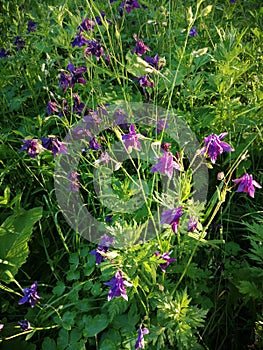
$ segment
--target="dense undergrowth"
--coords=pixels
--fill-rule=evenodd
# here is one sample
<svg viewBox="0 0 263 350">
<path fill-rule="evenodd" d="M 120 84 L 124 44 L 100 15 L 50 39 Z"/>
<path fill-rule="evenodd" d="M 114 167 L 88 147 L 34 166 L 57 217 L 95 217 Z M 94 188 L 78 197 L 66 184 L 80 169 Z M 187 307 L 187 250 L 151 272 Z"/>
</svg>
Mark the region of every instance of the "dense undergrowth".
<svg viewBox="0 0 263 350">
<path fill-rule="evenodd" d="M 262 271 L 263 263 L 262 196 L 263 172 L 263 7 L 258 0 L 192 1 L 88 1 L 68 0 L 30 1 L 1 1 L 0 84 L 1 88 L 0 185 L 1 224 L 0 229 L 0 349 L 54 350 L 75 349 L 207 349 L 212 350 L 263 349 Z"/>
</svg>

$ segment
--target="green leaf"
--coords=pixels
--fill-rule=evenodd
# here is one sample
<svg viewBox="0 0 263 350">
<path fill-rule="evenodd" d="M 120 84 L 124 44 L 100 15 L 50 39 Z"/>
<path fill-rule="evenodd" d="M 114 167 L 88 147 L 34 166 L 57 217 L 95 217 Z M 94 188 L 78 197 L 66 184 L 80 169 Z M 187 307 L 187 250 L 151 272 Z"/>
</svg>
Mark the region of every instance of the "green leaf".
<svg viewBox="0 0 263 350">
<path fill-rule="evenodd" d="M 57 296 L 61 296 L 64 292 L 65 290 L 65 286 L 63 282 L 62 281 L 58 281 L 56 286 L 53 288 L 52 293 Z"/>
<path fill-rule="evenodd" d="M 102 314 L 101 315 L 97 315 L 93 318 L 90 316 L 89 315 L 85 326 L 85 327 L 83 331 L 83 335 L 86 337 L 92 337 L 94 336 L 103 330 L 108 326 L 109 320 L 108 320 L 106 315 Z"/>
<path fill-rule="evenodd" d="M 22 211 L 18 213 L 12 215 L 7 218 L 3 223 L 0 228 L 0 237 L 1 241 L 0 250 L 0 280 L 4 281 L 8 283 L 12 280 L 7 276 L 10 275 L 15 276 L 19 269 L 25 262 L 29 254 L 28 242 L 31 236 L 33 229 L 35 223 L 41 219 L 42 215 L 42 207 L 38 207 L 27 211 Z"/>
<path fill-rule="evenodd" d="M 43 344 L 42 345 L 42 350 L 57 350 L 56 344 L 54 340 L 48 337 L 47 336 L 44 340 Z"/>
</svg>

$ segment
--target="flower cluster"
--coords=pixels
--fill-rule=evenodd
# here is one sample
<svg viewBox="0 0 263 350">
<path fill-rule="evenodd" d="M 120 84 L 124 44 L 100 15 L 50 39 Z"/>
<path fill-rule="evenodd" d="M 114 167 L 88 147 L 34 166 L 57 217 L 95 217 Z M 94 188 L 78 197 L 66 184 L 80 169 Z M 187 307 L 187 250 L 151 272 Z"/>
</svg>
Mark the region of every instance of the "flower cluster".
<svg viewBox="0 0 263 350">
<path fill-rule="evenodd" d="M 67 154 L 67 148 L 65 143 L 60 141 L 59 141 L 57 137 L 50 137 L 48 138 L 41 138 L 42 143 L 42 145 L 38 139 L 33 139 L 23 140 L 24 145 L 20 148 L 19 152 L 26 150 L 28 154 L 29 154 L 31 158 L 35 158 L 35 156 L 46 149 L 52 152 L 54 157 L 55 158 L 57 154 Z"/>
</svg>

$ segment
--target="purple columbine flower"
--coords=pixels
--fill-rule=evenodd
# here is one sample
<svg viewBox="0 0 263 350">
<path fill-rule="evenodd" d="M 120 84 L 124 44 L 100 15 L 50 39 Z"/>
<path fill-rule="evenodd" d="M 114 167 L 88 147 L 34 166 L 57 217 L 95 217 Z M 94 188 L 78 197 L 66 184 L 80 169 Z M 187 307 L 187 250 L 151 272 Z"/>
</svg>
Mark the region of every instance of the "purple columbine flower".
<svg viewBox="0 0 263 350">
<path fill-rule="evenodd" d="M 142 326 L 140 325 L 138 333 L 138 337 L 135 345 L 135 350 L 142 349 L 144 349 L 144 335 L 148 334 L 149 332 L 148 328 L 142 328 Z"/>
<path fill-rule="evenodd" d="M 79 115 L 82 115 L 84 107 L 85 107 L 85 103 L 81 102 L 80 97 L 76 92 L 74 95 L 73 93 L 73 112 Z"/>
<path fill-rule="evenodd" d="M 167 142 L 163 142 L 161 145 L 161 149 L 166 152 L 169 152 L 171 145 L 171 144 Z"/>
<path fill-rule="evenodd" d="M 138 140 L 139 136 L 137 135 L 140 135 L 135 132 L 135 130 L 134 126 L 135 125 L 131 124 L 129 130 L 129 134 L 126 134 L 122 136 L 122 140 L 124 141 L 124 146 L 125 144 L 126 149 L 129 149 L 127 150 L 134 148 L 135 150 L 140 151 L 141 147 L 140 143 Z"/>
<path fill-rule="evenodd" d="M 98 41 L 88 41 L 88 47 L 84 50 L 84 54 L 87 55 L 91 54 L 95 56 L 97 60 L 98 61 L 103 54 L 104 56 L 104 50 L 102 46 L 100 45 Z"/>
<path fill-rule="evenodd" d="M 121 14 L 124 8 L 125 8 L 128 14 L 134 9 L 136 8 L 140 8 L 140 6 L 137 0 L 126 0 L 124 1 L 123 1 L 120 7 L 121 12 Z"/>
<path fill-rule="evenodd" d="M 195 27 L 194 27 L 189 31 L 189 35 L 192 36 L 197 36 L 198 34 L 198 33 Z"/>
<path fill-rule="evenodd" d="M 33 32 L 35 32 L 37 28 L 36 26 L 36 22 L 30 20 L 29 22 L 28 20 L 28 24 L 27 29 L 28 33 Z"/>
<path fill-rule="evenodd" d="M 100 18 L 100 16 L 96 16 L 95 19 L 98 25 L 102 25 L 103 24 L 101 20 L 101 18 L 104 19 L 105 17 L 105 12 L 103 11 L 100 12 L 101 16 Z M 107 21 L 108 24 L 112 24 L 112 21 L 108 20 Z"/>
<path fill-rule="evenodd" d="M 3 47 L 0 51 L 0 59 L 6 57 L 10 56 L 9 55 L 9 51 L 4 49 Z"/>
<path fill-rule="evenodd" d="M 160 158 L 158 158 L 158 162 L 151 168 L 151 172 L 158 172 L 163 175 L 167 175 L 169 179 L 172 179 L 173 173 L 173 168 L 178 169 L 176 170 L 181 170 L 181 166 L 174 160 L 175 158 L 171 152 L 164 152 L 163 156 Z"/>
<path fill-rule="evenodd" d="M 21 328 L 21 330 L 26 331 L 27 331 L 31 328 L 30 323 L 26 320 L 20 320 L 18 323 Z"/>
<path fill-rule="evenodd" d="M 80 34 L 78 34 L 72 42 L 72 48 L 76 46 L 81 47 L 85 45 L 89 42 L 85 37 Z"/>
<path fill-rule="evenodd" d="M 157 133 L 158 134 L 160 134 L 163 130 L 164 128 L 168 128 L 167 118 L 163 118 L 163 119 L 158 120 L 157 125 L 157 129 L 156 127 Z"/>
<path fill-rule="evenodd" d="M 143 41 L 143 40 L 137 38 L 136 34 L 134 37 L 136 41 L 136 45 L 134 49 L 133 48 L 132 53 L 136 53 L 138 56 L 142 56 L 143 55 L 148 51 L 150 51 L 150 50 Z"/>
<path fill-rule="evenodd" d="M 78 28 L 80 32 L 80 33 L 84 31 L 93 31 L 96 24 L 94 21 L 90 20 L 87 18 L 85 19 L 84 19 L 82 23 L 78 26 Z"/>
<path fill-rule="evenodd" d="M 55 158 L 57 154 L 68 154 L 66 146 L 64 142 L 59 141 L 57 137 L 53 138 L 54 137 L 50 137 L 48 138 L 41 138 L 42 144 L 45 149 L 52 151 L 54 158 Z"/>
<path fill-rule="evenodd" d="M 25 42 L 23 38 L 19 36 L 16 36 L 15 38 L 14 45 L 16 46 L 16 50 L 18 51 L 24 48 Z"/>
<path fill-rule="evenodd" d="M 187 225 L 188 225 L 188 232 L 192 232 L 195 231 L 196 228 L 198 223 L 196 218 L 194 217 L 190 217 L 190 218 Z"/>
<path fill-rule="evenodd" d="M 37 292 L 37 287 L 38 283 L 35 281 L 31 286 L 30 288 L 25 288 L 24 291 L 24 297 L 20 300 L 18 304 L 21 305 L 27 302 L 29 303 L 32 308 L 34 307 L 38 299 L 39 301 L 40 297 Z"/>
<path fill-rule="evenodd" d="M 234 3 L 238 1 L 236 0 L 230 0 L 230 3 Z"/>
<path fill-rule="evenodd" d="M 104 235 L 101 240 L 100 244 L 99 244 L 97 249 L 90 252 L 91 255 L 95 255 L 96 257 L 96 265 L 100 264 L 104 259 L 105 258 L 104 254 L 107 252 L 110 246 L 111 245 L 112 245 L 114 238 L 106 235 Z"/>
<path fill-rule="evenodd" d="M 161 255 L 160 256 L 160 252 L 157 251 L 156 250 L 155 255 L 160 257 L 158 258 L 166 261 L 164 262 L 159 264 L 160 269 L 164 272 L 166 272 L 166 268 L 170 265 L 170 263 L 174 262 L 177 260 L 174 258 L 170 258 L 170 254 L 173 252 L 168 252 L 164 253 Z"/>
<path fill-rule="evenodd" d="M 58 107 L 60 106 L 55 102 L 49 101 L 47 105 L 47 112 L 48 116 L 56 112 L 59 112 Z"/>
<path fill-rule="evenodd" d="M 180 219 L 183 214 L 183 208 L 182 206 L 178 206 L 180 207 L 174 209 L 168 210 L 162 211 L 161 224 L 163 224 L 165 223 L 171 225 L 172 229 L 174 233 L 177 233 L 179 222 Z"/>
<path fill-rule="evenodd" d="M 153 82 L 152 82 L 148 80 L 147 76 L 141 76 L 141 77 L 137 79 L 139 84 L 141 87 L 146 88 L 148 86 L 153 87 Z"/>
<path fill-rule="evenodd" d="M 89 145 L 89 149 L 98 150 L 102 148 L 102 146 L 97 142 L 96 137 L 94 137 L 90 140 Z"/>
<path fill-rule="evenodd" d="M 145 61 L 157 70 L 160 70 L 164 67 L 163 66 L 159 66 L 159 56 L 157 53 L 154 57 L 146 56 L 144 58 Z"/>
<path fill-rule="evenodd" d="M 39 143 L 38 139 L 30 139 L 28 140 L 23 140 L 24 144 L 20 149 L 19 152 L 26 150 L 28 154 L 29 154 L 31 158 L 33 158 L 39 153 L 44 150 L 43 149 L 42 145 Z"/>
<path fill-rule="evenodd" d="M 201 153 L 205 155 L 210 157 L 212 163 L 215 163 L 219 154 L 221 154 L 224 152 L 229 152 L 233 151 L 233 149 L 230 145 L 226 143 L 221 141 L 228 133 L 226 131 L 225 133 L 221 133 L 219 136 L 213 133 L 207 137 L 204 138 L 205 145 Z"/>
<path fill-rule="evenodd" d="M 127 281 L 123 280 L 122 276 L 122 272 L 119 270 L 118 270 L 114 277 L 108 282 L 104 283 L 106 285 L 111 287 L 109 292 L 108 295 L 108 301 L 109 301 L 115 297 L 117 297 L 121 296 L 127 301 L 128 301 L 128 297 L 127 295 L 125 286 L 130 287 L 133 285 Z"/>
<path fill-rule="evenodd" d="M 127 129 L 127 115 L 124 111 L 120 109 L 116 109 L 112 117 L 114 121 L 114 126 L 119 126 L 124 129 Z"/>
<path fill-rule="evenodd" d="M 59 82 L 59 87 L 62 88 L 63 92 L 65 93 L 70 83 L 70 76 L 63 71 L 62 71 L 60 75 Z"/>
<path fill-rule="evenodd" d="M 255 187 L 259 188 L 263 188 L 262 187 L 259 183 L 254 180 L 252 174 L 248 175 L 250 174 L 246 173 L 240 178 L 238 178 L 234 180 L 231 180 L 235 183 L 239 183 L 238 187 L 237 192 L 243 192 L 247 193 L 254 199 Z"/>
<path fill-rule="evenodd" d="M 75 171 L 71 172 L 71 173 L 67 175 L 68 180 L 70 181 L 70 185 L 67 190 L 69 191 L 73 191 L 77 192 L 78 191 L 80 186 L 79 182 L 79 178 L 80 174 L 78 172 Z"/>
<path fill-rule="evenodd" d="M 73 88 L 76 82 L 77 83 L 84 84 L 85 86 L 86 82 L 85 79 L 81 76 L 86 72 L 87 68 L 86 66 L 82 66 L 75 69 L 74 65 L 69 62 L 67 68 L 71 75 L 70 83 L 70 87 Z"/>
<path fill-rule="evenodd" d="M 0 324 L 0 331 L 4 328 L 4 324 Z"/>
</svg>

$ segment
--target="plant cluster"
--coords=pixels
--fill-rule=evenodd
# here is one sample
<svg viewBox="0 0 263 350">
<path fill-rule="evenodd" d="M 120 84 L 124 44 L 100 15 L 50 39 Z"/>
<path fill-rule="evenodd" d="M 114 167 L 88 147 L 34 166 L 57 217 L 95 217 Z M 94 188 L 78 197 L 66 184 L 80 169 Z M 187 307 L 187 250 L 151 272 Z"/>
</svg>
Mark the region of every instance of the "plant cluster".
<svg viewBox="0 0 263 350">
<path fill-rule="evenodd" d="M 2 304 L 0 308 L 0 349 L 54 350 L 117 349 L 260 349 L 263 343 L 262 322 L 262 267 L 263 263 L 262 232 L 263 80 L 262 45 L 263 7 L 256 1 L 227 0 L 210 2 L 205 0 L 169 1 L 118 0 L 98 1 L 15 1 L 0 2 L 1 12 L 7 14 L 2 22 L 6 35 L 0 46 L 0 67 L 2 126 L 0 141 L 0 204 L 1 208 L 0 287 Z"/>
</svg>

